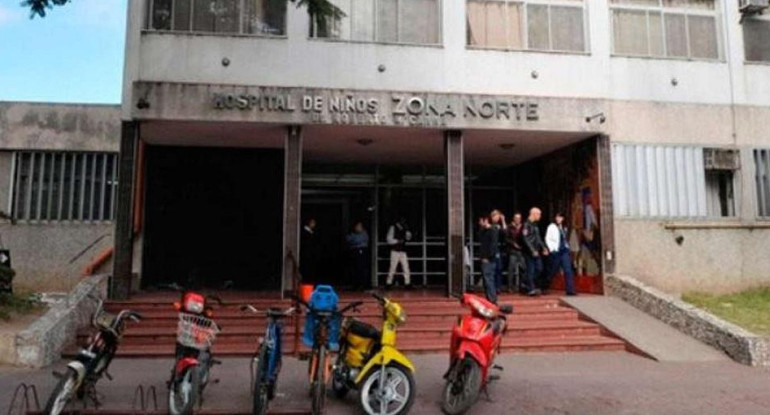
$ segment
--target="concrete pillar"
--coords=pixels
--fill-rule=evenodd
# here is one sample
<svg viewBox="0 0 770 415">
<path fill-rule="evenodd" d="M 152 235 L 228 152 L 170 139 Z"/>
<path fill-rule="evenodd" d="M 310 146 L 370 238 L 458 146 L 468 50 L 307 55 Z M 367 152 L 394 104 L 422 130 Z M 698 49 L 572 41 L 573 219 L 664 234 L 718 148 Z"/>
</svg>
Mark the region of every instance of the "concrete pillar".
<svg viewBox="0 0 770 415">
<path fill-rule="evenodd" d="M 602 275 L 614 274 L 616 261 L 615 255 L 614 224 L 613 189 L 612 184 L 611 151 L 611 145 L 609 137 L 605 135 L 596 137 L 597 157 L 599 172 L 600 204 L 600 226 L 602 250 Z"/>
<path fill-rule="evenodd" d="M 302 131 L 300 126 L 288 126 L 284 149 L 285 162 L 284 167 L 284 206 L 283 229 L 283 276 L 282 293 L 296 291 L 295 282 L 299 277 L 298 263 L 300 246 L 301 182 L 302 160 Z"/>
<path fill-rule="evenodd" d="M 121 131 L 120 158 L 119 167 L 119 178 L 117 192 L 117 208 L 115 216 L 113 276 L 112 277 L 110 294 L 111 298 L 121 300 L 127 299 L 130 294 L 133 257 L 133 224 L 134 186 L 136 170 L 136 150 L 138 138 L 139 124 L 134 121 L 123 121 Z"/>
<path fill-rule="evenodd" d="M 447 285 L 449 295 L 463 293 L 465 281 L 463 277 L 464 272 L 463 255 L 464 233 L 464 164 L 463 137 L 461 131 L 451 130 L 445 132 L 446 177 L 448 218 L 447 231 Z"/>
</svg>

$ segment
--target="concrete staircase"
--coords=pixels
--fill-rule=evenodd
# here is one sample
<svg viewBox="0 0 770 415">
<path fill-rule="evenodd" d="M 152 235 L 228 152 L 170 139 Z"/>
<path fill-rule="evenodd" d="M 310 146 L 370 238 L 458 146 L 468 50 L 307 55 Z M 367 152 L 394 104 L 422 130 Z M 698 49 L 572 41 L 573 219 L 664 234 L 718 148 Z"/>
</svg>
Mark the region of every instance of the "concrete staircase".
<svg viewBox="0 0 770 415">
<path fill-rule="evenodd" d="M 512 303 L 516 311 L 509 319 L 509 327 L 503 342 L 503 352 L 548 352 L 615 351 L 631 350 L 625 342 L 609 333 L 599 325 L 580 316 L 578 312 L 555 296 L 529 298 L 516 295 L 503 295 L 500 304 Z M 400 302 L 407 312 L 407 322 L 398 329 L 398 347 L 407 353 L 445 353 L 448 349 L 451 330 L 458 316 L 468 312 L 454 299 L 447 298 L 434 291 L 391 292 L 392 298 Z M 118 355 L 124 357 L 167 357 L 173 355 L 177 320 L 172 304 L 178 297 L 172 293 L 138 295 L 128 302 L 111 302 L 106 305 L 107 311 L 116 312 L 126 307 L 139 312 L 146 318 L 140 323 L 132 324 L 126 331 Z M 251 304 L 260 309 L 268 307 L 289 307 L 291 301 L 266 298 L 266 294 L 230 292 L 220 293 L 226 305 L 215 309 L 214 318 L 223 329 L 214 344 L 214 353 L 219 356 L 249 356 L 254 352 L 259 337 L 263 335 L 265 328 L 265 318 L 244 313 L 238 310 L 242 304 Z M 355 300 L 362 300 L 366 303 L 355 317 L 379 327 L 381 323 L 381 310 L 375 300 L 363 294 L 341 294 L 340 305 Z M 285 320 L 284 348 L 288 354 L 294 351 L 295 326 L 292 318 Z M 84 343 L 92 330 L 82 330 L 78 336 L 78 344 Z M 72 355 L 78 350 L 74 347 L 65 351 L 65 355 Z M 299 320 L 301 331 L 304 324 L 304 315 Z M 300 352 L 304 349 L 300 342 Z"/>
</svg>

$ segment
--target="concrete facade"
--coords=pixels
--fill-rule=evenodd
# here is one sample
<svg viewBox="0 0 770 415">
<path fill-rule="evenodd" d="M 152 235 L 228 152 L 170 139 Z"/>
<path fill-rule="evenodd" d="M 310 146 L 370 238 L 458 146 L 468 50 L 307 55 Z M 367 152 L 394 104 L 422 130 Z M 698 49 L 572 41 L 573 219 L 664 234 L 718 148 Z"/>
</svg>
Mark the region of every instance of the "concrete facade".
<svg viewBox="0 0 770 415">
<path fill-rule="evenodd" d="M 93 153 L 114 153 L 118 152 L 120 117 L 119 107 L 114 105 L 53 104 L 0 102 L 0 209 L 7 214 L 12 214 L 12 206 L 14 171 L 14 154 L 20 151 L 64 152 L 68 154 L 84 152 Z M 3 246 L 11 251 L 12 263 L 17 272 L 13 286 L 24 290 L 67 291 L 78 283 L 84 267 L 103 251 L 112 246 L 112 223 L 108 221 L 66 221 L 48 220 L 32 221 L 0 220 L 0 234 Z"/>
<path fill-rule="evenodd" d="M 570 131 L 607 135 L 612 143 L 697 146 L 740 150 L 741 164 L 734 177 L 736 216 L 728 218 L 654 219 L 616 217 L 614 227 L 615 251 L 617 273 L 635 275 L 646 282 L 669 291 L 708 290 L 729 291 L 770 282 L 770 260 L 757 252 L 770 241 L 770 230 L 758 215 L 753 150 L 770 146 L 770 66 L 745 61 L 744 42 L 737 1 L 716 0 L 720 59 L 712 60 L 629 57 L 613 54 L 611 1 L 599 0 L 586 3 L 585 16 L 588 47 L 584 53 L 552 53 L 477 49 L 466 45 L 466 1 L 441 1 L 441 33 L 438 45 L 412 45 L 318 39 L 308 36 L 308 15 L 304 9 L 289 6 L 285 35 L 274 37 L 200 34 L 147 30 L 148 1 L 132 1 L 129 10 L 122 119 L 265 122 L 282 124 L 304 122 L 295 118 L 248 112 L 222 114 L 199 106 L 209 99 L 201 91 L 250 91 L 258 87 L 301 88 L 323 91 L 406 91 L 419 96 L 441 93 L 500 96 L 515 95 L 552 102 L 557 115 L 540 123 L 509 126 L 523 135 L 538 131 Z M 607 122 L 584 122 L 584 117 L 603 112 Z M 150 109 L 137 109 L 140 97 L 150 102 Z M 673 241 L 679 235 L 685 238 L 681 246 Z"/>
<path fill-rule="evenodd" d="M 466 1 L 441 1 L 439 42 L 433 46 L 317 39 L 309 36 L 307 10 L 288 5 L 285 35 L 271 37 L 148 30 L 148 1 L 138 0 L 129 2 L 123 107 L 107 106 L 0 103 L 0 210 L 9 211 L 14 150 L 118 152 L 122 121 L 137 121 L 141 140 L 169 137 L 163 144 L 282 147 L 288 125 L 303 125 L 304 142 L 312 143 L 318 124 L 335 127 L 329 120 L 316 121 L 306 112 L 221 110 L 212 105 L 213 94 L 263 94 L 265 90 L 296 94 L 298 106 L 304 96 L 353 95 L 378 99 L 386 116 L 394 112 L 388 98 L 395 94 L 453 101 L 493 99 L 539 104 L 537 122 L 460 117 L 424 129 L 428 135 L 454 129 L 462 130 L 466 150 L 480 140 L 519 137 L 531 147 L 519 146 L 525 152 L 540 146 L 554 148 L 591 136 L 608 136 L 611 144 L 709 147 L 740 150 L 740 167 L 734 172 L 735 217 L 639 218 L 614 217 L 614 252 L 609 252 L 617 273 L 634 275 L 653 286 L 672 292 L 695 290 L 730 291 L 770 282 L 770 260 L 758 251 L 770 241 L 770 223 L 758 215 L 753 151 L 770 147 L 770 66 L 746 62 L 739 8 L 734 1 L 716 0 L 720 57 L 715 60 L 627 57 L 613 53 L 611 1 L 605 0 L 585 2 L 586 51 L 578 53 L 488 50 L 466 45 Z M 12 250 L 20 285 L 58 287 L 59 275 L 73 276 L 114 241 L 113 223 L 70 223 L 53 222 L 2 224 L 3 243 Z M 141 238 L 139 234 L 133 245 L 133 272 L 141 272 Z M 349 122 L 345 127 L 369 135 L 371 127 Z M 389 121 L 376 134 L 397 135 Z M 607 122 L 585 118 L 601 112 Z M 603 182 L 603 190 L 616 187 Z"/>
</svg>

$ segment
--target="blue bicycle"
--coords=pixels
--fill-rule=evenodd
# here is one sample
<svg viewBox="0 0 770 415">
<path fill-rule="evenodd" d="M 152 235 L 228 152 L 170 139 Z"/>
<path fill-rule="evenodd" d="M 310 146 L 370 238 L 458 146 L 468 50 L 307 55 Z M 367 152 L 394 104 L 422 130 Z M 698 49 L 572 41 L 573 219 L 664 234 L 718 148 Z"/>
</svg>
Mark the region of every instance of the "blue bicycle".
<svg viewBox="0 0 770 415">
<path fill-rule="evenodd" d="M 259 346 L 251 361 L 250 367 L 252 377 L 253 415 L 266 415 L 269 402 L 274 398 L 277 379 L 281 368 L 282 356 L 282 319 L 294 313 L 294 307 L 283 310 L 275 308 L 269 308 L 265 311 L 267 318 L 267 325 L 265 336 L 261 338 Z M 251 305 L 243 305 L 240 310 L 256 314 L 261 312 Z"/>
</svg>

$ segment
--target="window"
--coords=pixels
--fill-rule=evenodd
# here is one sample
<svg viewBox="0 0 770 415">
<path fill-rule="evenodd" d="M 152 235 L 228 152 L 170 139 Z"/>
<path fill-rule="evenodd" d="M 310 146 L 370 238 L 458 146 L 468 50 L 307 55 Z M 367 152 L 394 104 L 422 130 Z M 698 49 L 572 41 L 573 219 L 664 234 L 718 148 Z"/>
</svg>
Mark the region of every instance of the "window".
<svg viewBox="0 0 770 415">
<path fill-rule="evenodd" d="M 13 191 L 13 215 L 16 220 L 37 221 L 108 221 L 113 219 L 117 184 L 117 165 L 118 155 L 114 153 L 23 152 L 15 153 L 15 177 Z"/>
<path fill-rule="evenodd" d="M 153 30 L 214 33 L 268 35 L 281 36 L 285 34 L 287 0 L 151 0 L 149 28 Z"/>
<path fill-rule="evenodd" d="M 740 166 L 738 150 L 721 149 L 715 148 L 704 148 L 704 164 L 706 171 L 706 186 L 707 208 L 708 216 L 715 217 L 730 217 L 735 216 L 734 173 Z"/>
<path fill-rule="evenodd" d="M 721 217 L 735 216 L 735 207 L 733 182 L 734 172 L 738 165 L 737 152 L 731 150 L 705 149 L 698 147 L 614 144 L 612 154 L 613 184 L 614 202 L 617 216 L 644 218 L 676 218 Z"/>
<path fill-rule="evenodd" d="M 770 150 L 766 149 L 759 149 L 754 151 L 755 173 L 757 198 L 758 204 L 758 215 L 762 217 L 770 217 Z"/>
<path fill-rule="evenodd" d="M 715 60 L 720 59 L 720 27 L 715 0 L 611 0 L 612 24 L 614 47 L 614 53 L 620 55 L 681 58 L 708 59 Z"/>
<path fill-rule="evenodd" d="M 502 49 L 577 52 L 587 52 L 588 44 L 586 39 L 585 8 L 583 0 L 467 0 L 467 45 L 475 47 Z"/>
<path fill-rule="evenodd" d="M 329 0 L 333 5 L 337 7 L 340 13 L 333 16 L 311 18 L 310 37 L 336 39 L 356 41 L 416 44 L 440 44 L 440 0 Z"/>
<path fill-rule="evenodd" d="M 756 16 L 745 18 L 742 25 L 743 31 L 745 54 L 745 60 L 751 62 L 770 62 L 770 19 Z"/>
</svg>

